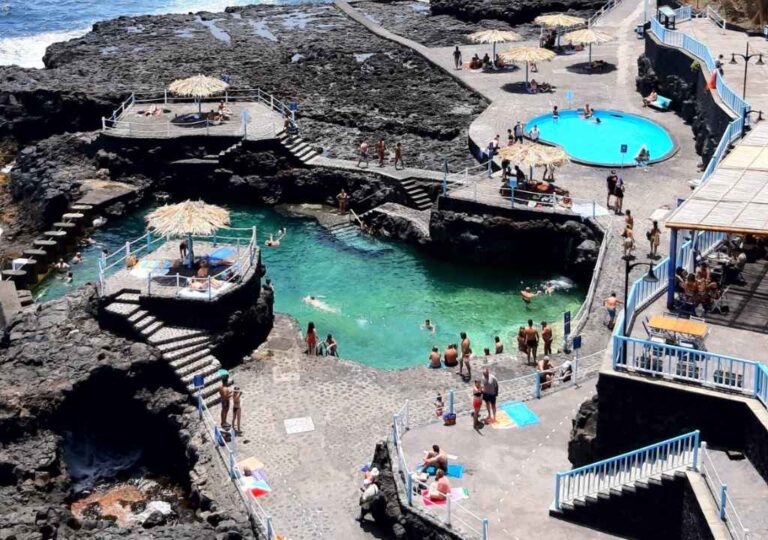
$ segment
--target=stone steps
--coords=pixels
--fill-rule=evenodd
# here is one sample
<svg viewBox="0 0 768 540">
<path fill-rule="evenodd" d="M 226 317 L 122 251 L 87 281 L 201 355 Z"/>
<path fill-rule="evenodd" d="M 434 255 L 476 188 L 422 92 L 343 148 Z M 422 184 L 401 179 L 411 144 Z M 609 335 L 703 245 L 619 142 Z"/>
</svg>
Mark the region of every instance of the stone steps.
<svg viewBox="0 0 768 540">
<path fill-rule="evenodd" d="M 167 360 L 177 373 L 187 373 L 191 370 L 193 370 L 200 366 L 198 365 L 199 361 L 211 355 L 211 350 L 207 347 L 191 352 L 179 357 L 171 358 L 165 355 L 162 356 Z"/>
</svg>

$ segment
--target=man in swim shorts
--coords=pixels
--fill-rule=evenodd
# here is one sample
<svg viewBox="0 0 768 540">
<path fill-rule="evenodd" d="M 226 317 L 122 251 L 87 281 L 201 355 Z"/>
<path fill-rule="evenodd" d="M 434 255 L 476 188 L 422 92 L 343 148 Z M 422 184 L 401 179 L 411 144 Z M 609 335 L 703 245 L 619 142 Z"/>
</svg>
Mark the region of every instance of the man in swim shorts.
<svg viewBox="0 0 768 540">
<path fill-rule="evenodd" d="M 488 415 L 487 419 L 488 423 L 495 423 L 496 419 L 496 400 L 499 390 L 498 385 L 498 381 L 495 375 L 491 374 L 487 367 L 483 369 L 482 392 L 483 393 L 482 398 L 486 405 Z"/>
<path fill-rule="evenodd" d="M 527 363 L 530 363 L 532 356 L 534 365 L 536 362 L 537 350 L 538 346 L 539 336 L 538 330 L 533 326 L 533 321 L 529 319 L 528 322 L 528 327 L 524 330 L 526 345 Z"/>
<path fill-rule="evenodd" d="M 612 329 L 614 327 L 616 316 L 617 310 L 617 306 L 622 303 L 617 298 L 615 292 L 612 292 L 610 296 L 604 300 L 604 304 L 606 308 L 609 318 L 608 327 Z"/>
<path fill-rule="evenodd" d="M 219 388 L 219 392 L 221 408 L 221 427 L 224 428 L 228 427 L 227 418 L 229 412 L 230 404 L 231 393 L 227 385 L 228 379 L 226 376 L 221 379 L 221 384 Z"/>
<path fill-rule="evenodd" d="M 461 344 L 461 355 L 459 375 L 463 376 L 463 370 L 465 363 L 467 367 L 467 377 L 471 378 L 471 367 L 469 361 L 471 353 L 470 341 L 465 332 L 460 332 Z"/>
</svg>

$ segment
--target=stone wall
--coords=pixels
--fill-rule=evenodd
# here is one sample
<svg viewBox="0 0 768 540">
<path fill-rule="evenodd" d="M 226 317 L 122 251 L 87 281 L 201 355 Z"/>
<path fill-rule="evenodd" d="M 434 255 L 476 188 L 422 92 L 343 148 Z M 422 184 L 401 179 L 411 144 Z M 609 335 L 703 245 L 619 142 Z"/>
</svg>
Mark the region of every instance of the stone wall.
<svg viewBox="0 0 768 540">
<path fill-rule="evenodd" d="M 430 233 L 434 250 L 447 256 L 457 255 L 481 262 L 492 261 L 496 264 L 519 264 L 524 261 L 528 267 L 538 267 L 567 272 L 573 278 L 586 282 L 590 279 L 603 235 L 596 226 L 576 215 L 519 208 L 504 208 L 463 200 L 441 197 L 430 221 Z"/>
<path fill-rule="evenodd" d="M 703 164 L 707 164 L 732 118 L 718 103 L 713 96 L 713 92 L 707 88 L 707 82 L 703 72 L 698 65 L 699 61 L 680 50 L 664 46 L 655 41 L 650 32 L 646 32 L 645 45 L 645 54 L 638 59 L 638 75 L 636 85 L 639 95 L 646 96 L 654 89 L 661 95 L 672 99 L 671 109 L 691 126 L 696 140 L 696 152 L 701 155 Z"/>
</svg>

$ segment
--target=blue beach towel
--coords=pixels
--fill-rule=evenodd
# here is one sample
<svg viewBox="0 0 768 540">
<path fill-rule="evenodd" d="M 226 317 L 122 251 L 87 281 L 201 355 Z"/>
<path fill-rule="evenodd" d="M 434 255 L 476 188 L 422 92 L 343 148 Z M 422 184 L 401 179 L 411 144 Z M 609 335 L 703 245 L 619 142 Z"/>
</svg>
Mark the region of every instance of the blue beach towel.
<svg viewBox="0 0 768 540">
<path fill-rule="evenodd" d="M 447 469 L 446 476 L 455 478 L 459 479 L 462 478 L 464 470 L 464 464 L 450 464 L 449 462 Z M 436 469 L 434 466 L 430 466 L 425 469 L 426 474 L 433 475 L 436 473 Z M 418 466 L 417 470 L 422 470 L 422 466 Z"/>
<path fill-rule="evenodd" d="M 230 260 L 235 258 L 237 253 L 235 248 L 231 247 L 221 247 L 208 254 L 207 258 L 210 264 L 216 265 L 218 263 L 226 260 Z"/>
<path fill-rule="evenodd" d="M 530 425 L 534 425 L 540 422 L 538 416 L 524 403 L 519 401 L 503 403 L 500 408 L 520 427 Z"/>
</svg>

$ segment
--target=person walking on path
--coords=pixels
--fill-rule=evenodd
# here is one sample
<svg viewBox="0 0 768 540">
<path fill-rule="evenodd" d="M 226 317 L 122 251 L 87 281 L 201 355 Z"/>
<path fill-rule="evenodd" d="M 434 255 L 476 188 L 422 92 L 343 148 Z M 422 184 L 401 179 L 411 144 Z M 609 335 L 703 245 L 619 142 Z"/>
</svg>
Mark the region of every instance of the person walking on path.
<svg viewBox="0 0 768 540">
<path fill-rule="evenodd" d="M 611 199 L 615 194 L 618 177 L 615 170 L 611 170 L 609 174 L 606 179 L 607 191 L 607 207 L 609 211 L 612 207 L 611 206 Z"/>
<path fill-rule="evenodd" d="M 399 162 L 401 167 L 401 168 L 405 168 L 402 155 L 402 147 L 400 142 L 399 141 L 396 145 L 395 150 L 395 155 L 394 166 L 397 171 L 398 165 Z"/>
<path fill-rule="evenodd" d="M 386 149 L 384 138 L 380 138 L 380 139 L 376 144 L 376 151 L 379 163 L 379 167 L 383 167 L 384 165 Z"/>
<path fill-rule="evenodd" d="M 367 141 L 363 141 L 359 148 L 359 159 L 357 165 L 359 168 L 364 161 L 367 168 L 368 164 L 368 151 L 369 149 Z"/>
<path fill-rule="evenodd" d="M 532 356 L 533 359 L 533 364 L 536 364 L 537 352 L 539 337 L 539 332 L 534 326 L 533 320 L 528 319 L 528 327 L 523 331 L 525 332 L 526 344 L 527 363 L 530 364 Z"/>
<path fill-rule="evenodd" d="M 507 130 L 507 143 L 508 147 L 513 145 L 515 141 L 513 132 L 511 128 Z"/>
<path fill-rule="evenodd" d="M 458 44 L 453 52 L 453 55 L 455 67 L 457 69 L 462 69 L 463 65 L 463 63 L 462 54 Z"/>
<path fill-rule="evenodd" d="M 222 429 L 226 429 L 228 426 L 227 417 L 229 413 L 231 393 L 228 387 L 228 376 L 222 377 L 219 389 L 220 402 L 221 406 L 221 425 Z"/>
<path fill-rule="evenodd" d="M 514 127 L 514 136 L 515 142 L 520 142 L 520 143 L 524 142 L 524 128 L 521 122 L 519 121 L 518 120 Z"/>
<path fill-rule="evenodd" d="M 623 211 L 623 202 L 625 191 L 625 185 L 623 179 L 620 177 L 617 178 L 616 186 L 614 191 L 615 201 L 615 211 L 616 215 L 621 215 Z"/>
<path fill-rule="evenodd" d="M 653 221 L 652 228 L 648 231 L 647 236 L 650 246 L 650 252 L 649 257 L 654 260 L 658 257 L 657 253 L 661 238 L 661 232 L 658 225 L 658 221 Z"/>
<path fill-rule="evenodd" d="M 477 429 L 481 424 L 479 417 L 480 411 L 482 405 L 483 399 L 483 392 L 481 382 L 478 378 L 474 381 L 473 394 L 473 398 L 472 402 L 473 410 L 472 416 L 473 420 L 473 426 Z"/>
<path fill-rule="evenodd" d="M 467 370 L 467 377 L 471 380 L 471 369 L 470 360 L 471 350 L 470 346 L 471 344 L 469 338 L 465 332 L 460 332 L 461 344 L 460 343 L 461 350 L 461 357 L 459 367 L 459 375 L 463 377 L 463 369 L 466 364 Z"/>
<path fill-rule="evenodd" d="M 343 188 L 342 188 L 337 197 L 339 213 L 341 214 L 345 214 L 347 210 L 347 206 L 349 198 L 348 194 L 347 194 Z"/>
<path fill-rule="evenodd" d="M 492 424 L 496 422 L 496 401 L 499 390 L 497 377 L 489 372 L 489 368 L 485 367 L 483 370 L 483 378 L 482 385 L 483 401 L 485 402 L 488 415 L 487 422 Z"/>
<path fill-rule="evenodd" d="M 610 296 L 604 299 L 604 305 L 606 308 L 609 318 L 608 325 L 607 323 L 608 328 L 613 329 L 615 322 L 617 311 L 617 306 L 623 303 L 617 299 L 615 292 L 612 292 Z"/>
<path fill-rule="evenodd" d="M 232 408 L 233 412 L 232 423 L 235 430 L 236 434 L 240 435 L 242 433 L 241 426 L 241 400 L 242 392 L 239 386 L 235 386 L 232 395 Z"/>
<path fill-rule="evenodd" d="M 541 336 L 544 343 L 544 355 L 551 355 L 552 353 L 553 332 L 551 327 L 549 327 L 546 321 L 542 321 L 541 324 L 542 329 Z"/>
</svg>

